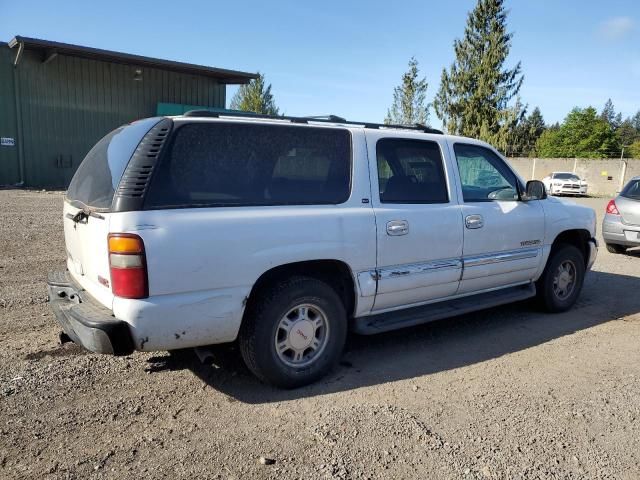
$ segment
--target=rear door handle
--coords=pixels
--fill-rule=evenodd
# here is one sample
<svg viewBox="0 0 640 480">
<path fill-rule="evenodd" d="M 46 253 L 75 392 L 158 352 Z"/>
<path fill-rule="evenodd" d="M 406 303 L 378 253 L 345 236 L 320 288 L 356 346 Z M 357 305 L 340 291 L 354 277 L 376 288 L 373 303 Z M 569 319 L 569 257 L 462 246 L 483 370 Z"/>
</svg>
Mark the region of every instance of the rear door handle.
<svg viewBox="0 0 640 480">
<path fill-rule="evenodd" d="M 387 222 L 387 234 L 391 236 L 398 236 L 405 235 L 409 233 L 409 225 L 408 221 L 404 220 L 394 220 Z"/>
<path fill-rule="evenodd" d="M 471 229 L 478 229 L 483 227 L 484 225 L 484 221 L 482 215 L 476 214 L 472 214 L 474 215 L 470 215 L 466 216 L 465 221 L 466 228 Z"/>
</svg>

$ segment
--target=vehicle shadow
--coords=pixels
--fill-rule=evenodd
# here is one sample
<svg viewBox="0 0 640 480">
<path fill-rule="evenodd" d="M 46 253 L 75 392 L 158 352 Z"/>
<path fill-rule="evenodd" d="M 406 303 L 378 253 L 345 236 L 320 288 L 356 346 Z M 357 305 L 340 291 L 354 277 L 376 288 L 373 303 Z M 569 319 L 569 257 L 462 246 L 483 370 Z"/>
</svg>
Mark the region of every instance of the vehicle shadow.
<svg viewBox="0 0 640 480">
<path fill-rule="evenodd" d="M 545 343 L 551 340 L 616 319 L 640 312 L 640 296 L 631 293 L 640 291 L 640 277 L 593 271 L 588 275 L 580 299 L 571 311 L 560 314 L 546 314 L 539 311 L 529 302 L 522 302 L 393 332 L 370 336 L 350 335 L 339 367 L 326 378 L 312 385 L 294 390 L 281 390 L 260 383 L 245 367 L 235 345 L 213 347 L 213 364 L 201 363 L 191 349 L 149 359 L 149 372 L 189 369 L 209 386 L 227 395 L 229 401 L 239 401 L 254 404 L 284 401 L 354 389 L 427 375 L 485 361 Z"/>
</svg>

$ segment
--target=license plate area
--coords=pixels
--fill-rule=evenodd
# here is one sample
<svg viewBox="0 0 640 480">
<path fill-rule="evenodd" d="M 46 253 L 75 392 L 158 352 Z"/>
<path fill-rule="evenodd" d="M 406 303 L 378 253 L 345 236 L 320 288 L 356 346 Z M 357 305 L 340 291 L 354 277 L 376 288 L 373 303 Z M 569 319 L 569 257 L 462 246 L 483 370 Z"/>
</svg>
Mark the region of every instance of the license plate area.
<svg viewBox="0 0 640 480">
<path fill-rule="evenodd" d="M 636 242 L 640 242 L 640 231 L 636 231 L 624 230 L 625 238 L 627 241 Z"/>
</svg>

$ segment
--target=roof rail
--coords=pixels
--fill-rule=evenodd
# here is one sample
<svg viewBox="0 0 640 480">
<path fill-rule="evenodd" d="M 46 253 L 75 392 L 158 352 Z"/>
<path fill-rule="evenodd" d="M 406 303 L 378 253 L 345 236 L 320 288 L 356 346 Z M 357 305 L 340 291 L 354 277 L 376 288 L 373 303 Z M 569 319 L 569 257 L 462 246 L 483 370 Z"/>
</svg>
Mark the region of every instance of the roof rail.
<svg viewBox="0 0 640 480">
<path fill-rule="evenodd" d="M 409 126 L 405 125 L 387 124 L 381 124 L 368 122 L 348 121 L 341 117 L 333 115 L 314 116 L 298 117 L 261 114 L 250 112 L 218 112 L 204 109 L 187 111 L 183 116 L 188 117 L 202 117 L 215 118 L 232 117 L 283 120 L 289 121 L 292 123 L 334 123 L 348 125 L 361 126 L 365 128 L 376 129 L 396 129 L 411 130 L 434 134 L 444 134 L 441 130 L 431 128 L 421 124 L 417 124 Z"/>
</svg>

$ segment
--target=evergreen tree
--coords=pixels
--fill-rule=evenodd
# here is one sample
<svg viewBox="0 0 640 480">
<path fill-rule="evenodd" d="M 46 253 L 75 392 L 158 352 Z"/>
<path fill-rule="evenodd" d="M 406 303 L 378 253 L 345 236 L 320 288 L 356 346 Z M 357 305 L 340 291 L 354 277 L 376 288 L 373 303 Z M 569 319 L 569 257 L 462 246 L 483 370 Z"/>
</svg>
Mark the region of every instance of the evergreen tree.
<svg viewBox="0 0 640 480">
<path fill-rule="evenodd" d="M 520 61 L 512 68 L 505 68 L 505 63 L 511 47 L 512 33 L 507 32 L 506 18 L 507 14 L 504 5 L 504 0 L 478 0 L 475 9 L 469 13 L 463 39 L 455 39 L 454 46 L 456 59 L 449 69 L 443 69 L 440 87 L 434 102 L 435 111 L 449 133 L 479 138 L 492 143 L 499 148 L 506 149 L 513 135 L 512 127 L 520 122 L 524 114 L 524 109 L 517 97 L 523 81 Z"/>
<path fill-rule="evenodd" d="M 640 109 L 631 119 L 632 123 L 634 127 L 638 132 L 640 135 Z"/>
<path fill-rule="evenodd" d="M 265 78 L 263 74 L 258 73 L 258 78 L 250 81 L 249 84 L 241 85 L 231 101 L 230 108 L 232 109 L 262 114 L 279 115 L 279 110 L 275 104 L 274 98 L 271 92 L 271 84 L 266 85 Z"/>
<path fill-rule="evenodd" d="M 628 146 L 632 144 L 637 140 L 640 140 L 640 131 L 636 130 L 634 126 L 631 118 L 626 118 L 620 125 L 616 130 L 616 136 L 621 147 L 622 146 Z"/>
<path fill-rule="evenodd" d="M 614 125 L 616 115 L 614 106 L 612 100 L 609 98 L 606 102 L 601 113 L 600 114 L 600 118 L 605 121 L 610 125 Z"/>
<path fill-rule="evenodd" d="M 591 158 L 596 157 L 601 158 L 618 156 L 620 152 L 617 139 L 611 126 L 602 116 L 598 116 L 596 109 L 591 106 L 583 109 L 575 108 L 571 111 L 559 128 L 555 129 L 547 129 L 539 138 L 536 147 L 538 155 L 542 157 L 576 157 Z"/>
<path fill-rule="evenodd" d="M 402 84 L 394 88 L 393 98 L 393 102 L 391 107 L 388 111 L 384 121 L 385 124 L 408 125 L 428 125 L 429 117 L 428 104 L 426 104 L 426 95 L 428 84 L 425 78 L 419 79 L 419 73 L 418 62 L 413 56 L 408 63 L 408 70 L 402 75 Z"/>
<path fill-rule="evenodd" d="M 514 131 L 514 142 L 510 147 L 510 156 L 530 156 L 535 153 L 536 142 L 545 130 L 546 126 L 540 110 L 537 106 L 532 112 L 517 125 Z"/>
</svg>

